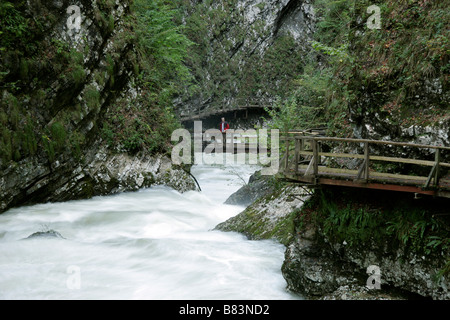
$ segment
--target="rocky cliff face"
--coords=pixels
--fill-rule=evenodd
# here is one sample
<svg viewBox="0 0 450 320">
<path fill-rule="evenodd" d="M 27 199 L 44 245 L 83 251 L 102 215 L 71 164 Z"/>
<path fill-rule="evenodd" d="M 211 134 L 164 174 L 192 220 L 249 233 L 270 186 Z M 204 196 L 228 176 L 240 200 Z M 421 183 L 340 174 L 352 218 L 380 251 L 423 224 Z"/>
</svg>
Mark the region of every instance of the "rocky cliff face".
<svg viewBox="0 0 450 320">
<path fill-rule="evenodd" d="M 13 206 L 45 202 L 64 201 L 87 198 L 100 195 L 107 195 L 127 191 L 132 191 L 156 185 L 165 185 L 181 192 L 198 189 L 195 182 L 189 174 L 180 167 L 175 167 L 168 157 L 161 155 L 155 156 L 143 155 L 133 156 L 123 153 L 114 153 L 98 145 L 93 148 L 87 149 L 83 163 L 77 163 L 69 159 L 60 159 L 50 166 L 45 163 L 39 162 L 38 158 L 27 159 L 9 166 L 0 175 L 0 210 L 4 211 Z"/>
<path fill-rule="evenodd" d="M 343 244 L 333 243 L 327 236 L 316 229 L 312 228 L 298 234 L 294 240 L 287 248 L 282 269 L 285 278 L 290 289 L 304 294 L 312 298 L 326 299 L 334 296 L 334 299 L 353 299 L 384 296 L 390 292 L 391 298 L 408 298 L 408 294 L 416 297 L 428 297 L 438 300 L 448 300 L 450 296 L 448 288 L 448 277 L 435 276 L 443 266 L 442 256 L 432 257 L 407 252 L 406 248 L 402 248 L 392 251 L 389 243 L 373 243 L 369 246 L 362 245 L 358 247 L 348 248 Z M 372 285 L 368 278 L 374 275 L 367 272 L 370 266 L 375 266 L 379 272 L 379 289 Z M 345 295 L 352 291 L 357 292 L 357 296 Z M 336 296 L 336 292 L 343 293 Z M 401 292 L 399 296 L 394 295 Z"/>
<path fill-rule="evenodd" d="M 372 1 L 358 1 L 355 7 L 355 16 L 351 22 L 352 29 L 349 33 L 350 46 L 353 62 L 359 68 L 353 68 L 349 78 L 349 88 L 353 96 L 349 103 L 350 119 L 355 126 L 354 137 L 410 142 L 446 146 L 450 146 L 449 132 L 450 126 L 450 116 L 449 112 L 450 96 L 448 73 L 450 55 L 448 49 L 449 28 L 442 28 L 442 23 L 448 23 L 450 16 L 445 4 L 440 1 L 433 1 L 425 4 L 419 1 L 413 1 L 409 3 L 400 3 L 396 1 L 386 1 L 378 6 L 382 11 L 380 18 L 382 22 L 378 29 L 369 30 L 364 22 L 367 17 L 366 10 Z M 425 152 L 417 156 L 433 158 Z"/>
<path fill-rule="evenodd" d="M 155 184 L 168 184 L 181 191 L 196 188 L 189 175 L 180 168 L 173 167 L 169 159 L 162 155 L 149 156 L 145 152 L 135 155 L 107 149 L 102 132 L 103 122 L 106 116 L 111 117 L 110 110 L 120 108 L 119 114 L 124 115 L 138 105 L 142 92 L 136 83 L 139 70 L 138 56 L 130 9 L 131 1 L 99 1 L 81 0 L 75 1 L 57 0 L 7 3 L 1 5 L 2 23 L 3 32 L 1 45 L 0 148 L 0 213 L 13 206 L 46 201 L 58 201 L 82 198 L 145 187 Z"/>
<path fill-rule="evenodd" d="M 190 56 L 187 62 L 195 77 L 195 83 L 187 95 L 180 96 L 177 100 L 177 109 L 182 116 L 202 111 L 208 111 L 245 105 L 248 101 L 252 103 L 259 102 L 263 105 L 269 105 L 276 97 L 286 95 L 293 86 L 291 80 L 302 71 L 304 57 L 309 50 L 309 41 L 313 32 L 315 18 L 313 8 L 310 0 L 241 0 L 221 1 L 179 1 L 184 14 L 181 20 L 186 25 L 185 34 L 198 45 L 192 47 Z"/>
</svg>

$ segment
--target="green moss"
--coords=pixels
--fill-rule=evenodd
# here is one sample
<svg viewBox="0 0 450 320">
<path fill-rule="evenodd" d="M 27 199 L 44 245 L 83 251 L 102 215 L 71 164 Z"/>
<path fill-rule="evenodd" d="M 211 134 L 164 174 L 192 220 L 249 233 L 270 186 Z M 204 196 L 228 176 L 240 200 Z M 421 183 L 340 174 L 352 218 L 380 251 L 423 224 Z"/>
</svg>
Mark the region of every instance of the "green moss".
<svg viewBox="0 0 450 320">
<path fill-rule="evenodd" d="M 29 64 L 27 60 L 25 59 L 21 59 L 19 68 L 19 72 L 21 79 L 27 80 L 26 79 L 28 78 L 29 74 Z"/>
<path fill-rule="evenodd" d="M 82 151 L 82 145 L 84 144 L 85 140 L 85 139 L 84 135 L 76 131 L 71 133 L 70 132 L 69 141 L 70 147 L 72 154 L 72 155 L 76 161 L 80 161 L 81 160 L 83 156 Z"/>
<path fill-rule="evenodd" d="M 56 153 L 54 148 L 54 144 L 52 140 L 46 135 L 44 135 L 46 134 L 42 135 L 41 139 L 43 146 L 48 158 L 50 163 L 52 163 L 55 161 Z"/>
<path fill-rule="evenodd" d="M 0 112 L 0 123 L 2 126 L 6 126 L 6 125 L 8 121 L 8 116 L 5 112 L 1 111 Z"/>
<path fill-rule="evenodd" d="M 112 33 L 114 30 L 115 26 L 115 22 L 114 17 L 113 15 L 109 15 L 108 17 L 108 21 L 107 28 L 108 33 Z"/>
<path fill-rule="evenodd" d="M 263 10 L 264 10 L 265 6 L 266 8 L 266 3 L 264 2 L 260 2 L 262 3 L 259 3 L 255 5 L 258 9 Z"/>
<path fill-rule="evenodd" d="M 293 210 L 289 215 L 289 216 L 281 220 L 276 224 L 270 237 L 276 239 L 281 243 L 287 246 L 292 240 L 295 234 L 295 220 L 299 214 L 299 210 Z"/>
<path fill-rule="evenodd" d="M 28 155 L 35 155 L 38 147 L 36 137 L 34 130 L 34 124 L 31 118 L 28 116 L 26 120 L 26 124 L 24 130 L 24 137 L 22 140 L 22 145 L 23 143 L 22 149 L 26 151 L 24 152 Z"/>
<path fill-rule="evenodd" d="M 106 57 L 106 69 L 109 76 L 110 76 L 114 75 L 115 71 L 115 63 L 111 55 L 109 54 L 107 54 Z"/>
<path fill-rule="evenodd" d="M 56 123 L 53 123 L 50 129 L 52 138 L 55 143 L 56 150 L 60 151 L 61 150 L 65 147 L 65 146 L 67 135 L 66 131 L 63 124 L 59 122 L 54 122 Z"/>
<path fill-rule="evenodd" d="M 0 148 L 2 160 L 5 162 L 8 162 L 12 160 L 13 156 L 12 142 L 11 139 L 12 137 L 11 132 L 8 128 L 4 127 L 3 127 L 1 131 Z"/>
<path fill-rule="evenodd" d="M 89 110 L 97 110 L 100 106 L 100 92 L 92 85 L 91 85 L 86 88 L 84 95 L 84 97 L 87 107 L 88 105 Z"/>
<path fill-rule="evenodd" d="M 81 85 L 85 79 L 86 75 L 85 71 L 83 66 L 79 65 L 75 65 L 74 67 L 73 65 L 70 75 L 71 79 L 74 83 L 77 86 Z"/>
</svg>

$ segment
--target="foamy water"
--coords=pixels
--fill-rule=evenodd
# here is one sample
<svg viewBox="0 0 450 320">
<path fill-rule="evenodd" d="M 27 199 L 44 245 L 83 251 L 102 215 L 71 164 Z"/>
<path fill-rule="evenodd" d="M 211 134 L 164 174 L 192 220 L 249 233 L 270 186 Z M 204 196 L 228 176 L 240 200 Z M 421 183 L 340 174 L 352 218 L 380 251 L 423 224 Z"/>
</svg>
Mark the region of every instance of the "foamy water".
<svg viewBox="0 0 450 320">
<path fill-rule="evenodd" d="M 245 208 L 223 204 L 227 197 L 239 188 L 257 168 L 249 165 L 231 166 L 217 166 L 197 165 L 191 170 L 201 185 L 202 192 L 189 192 L 181 194 L 167 187 L 155 187 L 137 192 L 70 202 L 37 205 L 12 209 L 0 216 L 0 299 L 299 299 L 285 290 L 286 284 L 280 270 L 284 257 L 284 246 L 272 240 L 260 241 L 250 241 L 240 234 L 211 231 L 219 223 L 241 212 Z M 54 230 L 60 233 L 63 238 L 54 237 L 25 239 L 36 231 Z"/>
</svg>

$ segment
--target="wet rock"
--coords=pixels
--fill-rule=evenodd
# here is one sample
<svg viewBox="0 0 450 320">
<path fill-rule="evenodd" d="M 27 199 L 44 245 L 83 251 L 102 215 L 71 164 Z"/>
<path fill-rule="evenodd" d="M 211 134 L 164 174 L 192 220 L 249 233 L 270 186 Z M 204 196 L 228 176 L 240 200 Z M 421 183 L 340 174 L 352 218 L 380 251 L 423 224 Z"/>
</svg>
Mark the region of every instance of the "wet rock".
<svg viewBox="0 0 450 320">
<path fill-rule="evenodd" d="M 404 299 L 410 296 L 440 300 L 450 299 L 449 282 L 448 276 L 441 276 L 437 279 L 437 275 L 445 264 L 445 259 L 437 255 L 425 257 L 412 253 L 401 247 L 393 250 L 389 243 L 373 243 L 349 247 L 343 244 L 337 244 L 332 241 L 318 229 L 312 226 L 297 234 L 287 248 L 285 254 L 285 260 L 282 267 L 282 271 L 290 290 L 304 294 L 310 298 L 339 299 Z M 361 288 L 367 285 L 369 277 L 366 270 L 370 266 L 375 266 L 379 269 L 381 290 L 344 290 L 350 287 Z M 314 232 L 314 237 L 303 237 L 303 234 L 308 234 L 312 228 Z M 391 289 L 387 291 L 382 290 L 387 287 Z M 392 294 L 398 290 L 399 294 Z"/>
<path fill-rule="evenodd" d="M 247 206 L 251 204 L 260 198 L 266 196 L 274 191 L 275 187 L 275 182 L 272 176 L 265 176 L 261 175 L 261 171 L 257 171 L 249 178 L 249 182 L 234 193 L 225 201 L 225 204 Z"/>
<path fill-rule="evenodd" d="M 47 231 L 42 231 L 36 232 L 27 237 L 26 239 L 47 238 L 51 238 L 64 239 L 64 237 L 58 232 L 54 230 L 49 230 Z"/>
<path fill-rule="evenodd" d="M 406 300 L 408 296 L 404 296 L 400 294 L 393 294 L 379 291 L 371 289 L 365 286 L 353 285 L 345 285 L 341 286 L 331 293 L 323 296 L 318 300 Z"/>
<path fill-rule="evenodd" d="M 290 240 L 294 231 L 293 217 L 306 200 L 308 196 L 301 187 L 293 185 L 287 185 L 274 191 L 263 197 L 259 198 L 252 204 L 239 214 L 216 226 L 216 230 L 241 232 L 251 239 L 266 239 L 273 238 L 286 245 Z"/>
<path fill-rule="evenodd" d="M 0 212 L 4 211 L 13 206 L 47 202 L 57 202 L 90 198 L 94 196 L 108 195 L 128 191 L 133 191 L 157 185 L 166 185 L 180 192 L 199 189 L 191 175 L 179 166 L 174 166 L 168 157 L 161 155 L 150 156 L 146 155 L 131 156 L 127 154 L 117 154 L 104 147 L 96 145 L 86 152 L 84 165 L 74 166 L 74 162 L 69 159 L 62 161 L 59 167 L 51 170 L 37 161 L 31 162 L 27 159 L 14 166 L 12 165 L 0 174 Z"/>
</svg>

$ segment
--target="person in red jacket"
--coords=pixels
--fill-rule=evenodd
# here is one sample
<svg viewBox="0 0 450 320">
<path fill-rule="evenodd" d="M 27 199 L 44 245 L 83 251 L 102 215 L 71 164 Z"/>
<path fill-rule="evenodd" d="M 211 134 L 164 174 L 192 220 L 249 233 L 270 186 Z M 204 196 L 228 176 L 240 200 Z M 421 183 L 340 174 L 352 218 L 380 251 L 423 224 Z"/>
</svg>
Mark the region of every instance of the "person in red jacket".
<svg viewBox="0 0 450 320">
<path fill-rule="evenodd" d="M 227 130 L 230 128 L 228 123 L 225 120 L 225 118 L 221 118 L 220 129 L 220 130 L 222 133 L 226 133 L 226 129 Z"/>
<path fill-rule="evenodd" d="M 223 138 L 223 147 L 225 147 L 226 141 L 226 131 L 230 128 L 228 123 L 224 120 L 226 119 L 222 117 L 221 120 L 220 127 L 219 125 L 219 130 L 221 131 Z"/>
</svg>

